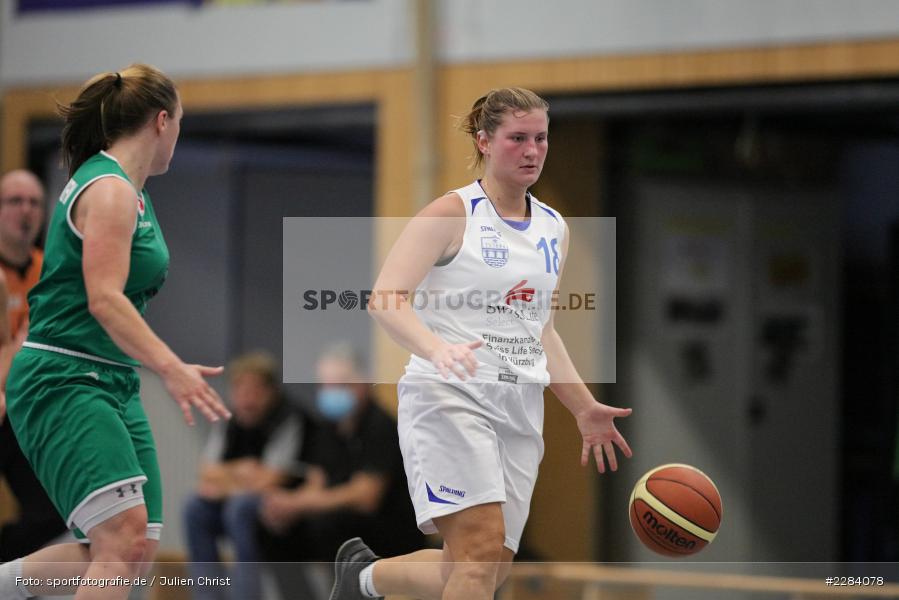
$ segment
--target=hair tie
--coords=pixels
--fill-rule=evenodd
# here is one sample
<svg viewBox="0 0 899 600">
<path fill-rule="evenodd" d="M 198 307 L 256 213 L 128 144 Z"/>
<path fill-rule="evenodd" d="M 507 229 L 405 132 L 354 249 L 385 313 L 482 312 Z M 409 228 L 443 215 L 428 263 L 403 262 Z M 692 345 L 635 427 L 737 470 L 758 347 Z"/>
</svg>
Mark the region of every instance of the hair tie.
<svg viewBox="0 0 899 600">
<path fill-rule="evenodd" d="M 114 82 L 114 85 L 117 89 L 121 89 L 122 85 L 122 81 L 123 79 L 120 73 L 116 72 L 115 74 L 116 78 Z"/>
</svg>

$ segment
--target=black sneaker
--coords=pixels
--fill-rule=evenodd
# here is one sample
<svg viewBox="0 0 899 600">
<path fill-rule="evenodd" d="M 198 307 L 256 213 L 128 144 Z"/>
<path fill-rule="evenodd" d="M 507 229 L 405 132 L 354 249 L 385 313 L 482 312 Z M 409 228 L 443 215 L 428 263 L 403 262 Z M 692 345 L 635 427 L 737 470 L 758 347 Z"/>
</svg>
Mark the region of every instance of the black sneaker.
<svg viewBox="0 0 899 600">
<path fill-rule="evenodd" d="M 359 588 L 359 575 L 364 568 L 380 558 L 360 539 L 356 537 L 346 541 L 341 545 L 336 554 L 334 566 L 334 583 L 328 600 L 367 600 Z"/>
</svg>

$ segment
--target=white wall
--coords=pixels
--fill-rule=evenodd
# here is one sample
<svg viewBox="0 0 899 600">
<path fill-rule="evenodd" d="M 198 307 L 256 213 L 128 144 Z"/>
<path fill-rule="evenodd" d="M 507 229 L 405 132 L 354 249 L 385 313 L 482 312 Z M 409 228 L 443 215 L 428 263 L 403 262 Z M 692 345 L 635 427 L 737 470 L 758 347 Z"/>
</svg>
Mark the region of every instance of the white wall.
<svg viewBox="0 0 899 600">
<path fill-rule="evenodd" d="M 0 85 L 74 81 L 79 82 L 98 72 L 114 70 L 137 60 L 156 65 L 174 77 L 203 77 L 389 66 L 404 63 L 409 55 L 406 0 L 379 0 L 286 4 L 278 3 L 261 6 L 214 6 L 199 8 L 175 4 L 161 6 L 15 15 L 15 0 L 1 0 L 3 5 L 0 34 Z"/>
<path fill-rule="evenodd" d="M 839 39 L 899 36 L 899 3 L 892 0 L 752 0 L 559 0 L 555 2 L 510 0 L 443 0 L 442 15 L 446 36 L 444 55 L 450 62 L 628 53 L 725 47 L 771 45 Z"/>
<path fill-rule="evenodd" d="M 178 78 L 399 66 L 411 61 L 413 49 L 409 0 L 369 0 L 253 6 L 192 8 L 180 5 L 18 16 L 14 12 L 15 0 L 0 0 L 0 86 L 74 81 L 139 60 L 155 64 Z M 499 60 L 741 46 L 753 46 L 841 39 L 864 39 L 899 35 L 899 3 L 892 0 L 755 0 L 555 0 L 433 0 L 439 3 L 439 53 L 449 62 Z"/>
</svg>

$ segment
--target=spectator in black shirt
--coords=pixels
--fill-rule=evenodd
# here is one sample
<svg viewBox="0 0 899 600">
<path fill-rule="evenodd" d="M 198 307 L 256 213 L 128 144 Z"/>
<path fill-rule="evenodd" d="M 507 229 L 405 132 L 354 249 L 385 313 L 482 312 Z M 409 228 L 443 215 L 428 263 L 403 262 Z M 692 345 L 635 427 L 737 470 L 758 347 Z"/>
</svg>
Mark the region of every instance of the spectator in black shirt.
<svg viewBox="0 0 899 600">
<path fill-rule="evenodd" d="M 303 437 L 303 421 L 301 415 L 291 408 L 280 392 L 277 364 L 273 358 L 263 353 L 250 353 L 236 359 L 228 366 L 229 392 L 234 418 L 212 430 L 201 464 L 197 494 L 186 502 L 184 513 L 186 531 L 193 576 L 222 576 L 217 541 L 222 537 L 229 537 L 236 554 L 231 597 L 251 600 L 260 597 L 259 552 L 257 517 L 263 494 L 287 482 L 291 475 Z M 218 599 L 225 589 L 220 586 L 195 586 L 192 590 L 196 599 Z"/>
<path fill-rule="evenodd" d="M 310 431 L 302 452 L 307 474 L 304 483 L 293 490 L 279 490 L 265 494 L 261 515 L 265 529 L 264 557 L 271 561 L 331 561 L 339 545 L 348 537 L 362 533 L 375 551 L 390 555 L 409 552 L 422 548 L 424 540 L 416 525 L 413 509 L 409 498 L 394 419 L 383 410 L 369 393 L 369 385 L 364 382 L 364 371 L 357 354 L 348 346 L 335 346 L 321 357 L 317 365 L 318 387 L 316 406 L 324 421 Z M 279 577 L 283 590 L 296 589 L 295 585 L 284 581 L 283 572 Z"/>
</svg>

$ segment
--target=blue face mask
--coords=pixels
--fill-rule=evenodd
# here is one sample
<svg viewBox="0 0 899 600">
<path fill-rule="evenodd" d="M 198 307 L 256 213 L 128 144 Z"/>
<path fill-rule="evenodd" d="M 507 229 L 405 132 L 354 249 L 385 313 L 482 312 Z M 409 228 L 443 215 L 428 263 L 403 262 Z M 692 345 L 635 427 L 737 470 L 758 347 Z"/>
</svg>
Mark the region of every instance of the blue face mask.
<svg viewBox="0 0 899 600">
<path fill-rule="evenodd" d="M 351 413 L 355 405 L 355 397 L 350 389 L 343 387 L 329 387 L 319 389 L 316 399 L 316 405 L 319 412 L 327 419 L 331 421 L 339 421 L 346 416 Z"/>
</svg>

